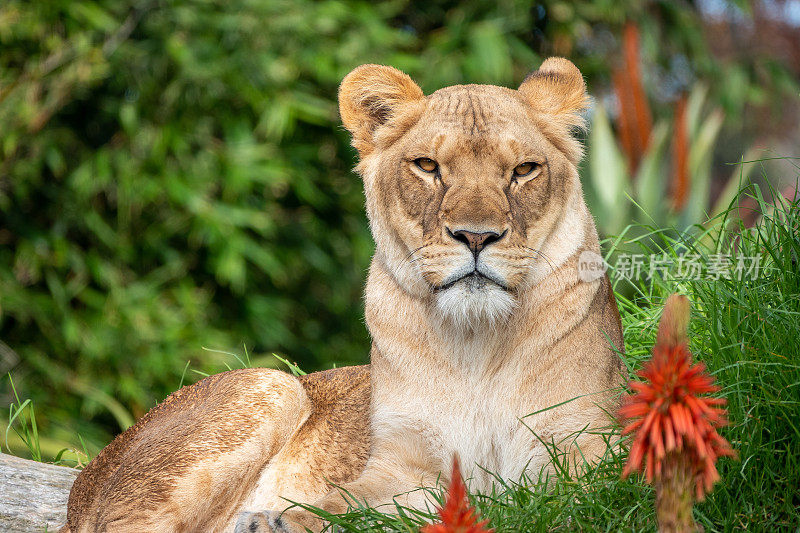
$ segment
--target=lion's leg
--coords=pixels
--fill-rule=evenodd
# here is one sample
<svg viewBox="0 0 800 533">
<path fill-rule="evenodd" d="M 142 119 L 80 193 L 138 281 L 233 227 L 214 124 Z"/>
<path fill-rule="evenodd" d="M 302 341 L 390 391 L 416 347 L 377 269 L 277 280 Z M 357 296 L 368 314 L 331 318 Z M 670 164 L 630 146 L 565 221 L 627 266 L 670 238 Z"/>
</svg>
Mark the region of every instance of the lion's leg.
<svg viewBox="0 0 800 533">
<path fill-rule="evenodd" d="M 426 497 L 427 492 L 419 487 L 432 487 L 436 482 L 435 476 L 429 475 L 419 477 L 416 472 L 400 471 L 390 474 L 382 469 L 372 469 L 368 468 L 360 478 L 355 481 L 341 486 L 314 503 L 313 506 L 334 514 L 345 513 L 350 505 L 366 504 L 387 512 L 394 512 L 397 504 L 403 507 L 423 509 L 431 503 Z M 308 530 L 319 533 L 324 527 L 324 522 L 315 514 L 300 508 L 291 508 L 282 512 L 278 510 L 241 514 L 236 525 L 235 533 L 304 533 Z"/>
<path fill-rule="evenodd" d="M 300 380 L 281 372 L 265 369 L 247 369 L 216 375 L 176 392 L 105 449 L 80 475 L 71 494 L 68 515 L 70 530 L 75 533 L 98 530 L 121 531 L 221 531 L 230 524 L 257 483 L 270 459 L 278 453 L 303 424 L 313 408 Z"/>
<path fill-rule="evenodd" d="M 404 461 L 405 453 L 397 451 L 397 446 L 392 446 L 393 450 L 376 450 L 376 455 L 370 458 L 362 474 L 354 481 L 342 484 L 318 500 L 313 505 L 330 513 L 339 514 L 346 512 L 349 506 L 364 504 L 390 512 L 396 510 L 396 504 L 406 507 L 424 509 L 432 503 L 428 498 L 428 492 L 419 487 L 431 487 L 436 485 L 441 469 L 439 464 L 423 464 L 420 456 L 409 457 Z M 317 532 L 323 529 L 325 523 L 316 515 L 303 509 L 291 508 L 283 512 L 276 510 L 244 514 L 237 524 L 236 533 L 304 533 L 307 529 Z"/>
<path fill-rule="evenodd" d="M 385 511 L 394 511 L 397 505 L 404 507 L 423 509 L 431 502 L 428 498 L 428 492 L 421 487 L 435 487 L 440 472 L 431 470 L 423 470 L 410 464 L 399 464 L 395 461 L 381 461 L 380 458 L 368 465 L 363 474 L 356 480 L 330 492 L 314 505 L 329 512 L 337 514 L 345 512 L 350 505 L 364 504 Z"/>
</svg>

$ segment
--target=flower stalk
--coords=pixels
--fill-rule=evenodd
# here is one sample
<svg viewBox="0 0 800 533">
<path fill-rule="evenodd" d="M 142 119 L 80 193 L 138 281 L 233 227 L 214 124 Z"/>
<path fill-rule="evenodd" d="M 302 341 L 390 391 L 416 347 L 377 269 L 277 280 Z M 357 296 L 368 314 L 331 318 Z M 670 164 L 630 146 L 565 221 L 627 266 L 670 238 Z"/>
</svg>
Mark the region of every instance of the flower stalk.
<svg viewBox="0 0 800 533">
<path fill-rule="evenodd" d="M 690 312 L 688 298 L 680 295 L 673 295 L 666 301 L 652 357 L 638 374 L 642 381 L 633 381 L 628 385 L 635 392 L 624 401 L 618 415 L 624 425 L 623 434 L 632 434 L 632 441 L 628 462 L 623 471 L 623 479 L 634 472 L 644 471 L 646 481 L 654 485 L 656 492 L 656 510 L 660 533 L 685 533 L 699 530 L 692 516 L 694 500 L 703 500 L 719 477 L 715 464 L 718 457 L 735 455 L 727 441 L 717 433 L 716 429 L 727 424 L 724 399 L 710 395 L 720 390 L 701 362 L 694 365 L 688 346 L 687 330 Z"/>
</svg>

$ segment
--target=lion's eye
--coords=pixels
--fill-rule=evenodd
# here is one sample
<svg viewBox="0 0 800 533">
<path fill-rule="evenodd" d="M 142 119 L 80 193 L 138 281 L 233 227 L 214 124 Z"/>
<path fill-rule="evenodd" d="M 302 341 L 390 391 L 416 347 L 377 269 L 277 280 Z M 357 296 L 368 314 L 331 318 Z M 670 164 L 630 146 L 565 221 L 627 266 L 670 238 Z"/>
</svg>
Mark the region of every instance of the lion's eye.
<svg viewBox="0 0 800 533">
<path fill-rule="evenodd" d="M 436 172 L 438 168 L 438 164 L 433 160 L 429 158 L 419 158 L 414 160 L 415 165 L 420 169 L 425 172 L 430 173 Z"/>
<path fill-rule="evenodd" d="M 516 166 L 513 171 L 513 178 L 523 177 L 528 175 L 532 173 L 535 169 L 539 167 L 539 164 L 534 162 L 526 162 Z"/>
</svg>

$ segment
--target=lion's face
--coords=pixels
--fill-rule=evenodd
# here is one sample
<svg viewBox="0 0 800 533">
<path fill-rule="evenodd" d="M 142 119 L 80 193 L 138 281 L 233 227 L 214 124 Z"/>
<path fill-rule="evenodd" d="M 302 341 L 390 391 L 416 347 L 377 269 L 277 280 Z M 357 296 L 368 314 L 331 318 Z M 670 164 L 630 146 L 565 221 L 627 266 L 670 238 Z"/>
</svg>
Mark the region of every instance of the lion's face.
<svg viewBox="0 0 800 533">
<path fill-rule="evenodd" d="M 472 85 L 448 87 L 425 97 L 411 80 L 392 68 L 371 66 L 382 85 L 376 85 L 375 75 L 361 81 L 354 108 L 360 111 L 357 122 L 348 121 L 347 78 L 343 84 L 341 98 L 344 123 L 354 134 L 354 142 L 361 155 L 360 170 L 364 178 L 368 209 L 379 256 L 403 288 L 422 297 L 433 297 L 441 313 L 469 325 L 505 317 L 512 311 L 519 295 L 541 277 L 542 271 L 555 267 L 542 246 L 552 232 L 570 199 L 580 192 L 575 165 L 581 151 L 569 133 L 574 111 L 542 112 L 524 89 L 527 82 L 541 86 L 564 83 L 564 74 L 534 73 L 519 91 L 493 86 Z M 402 95 L 382 108 L 373 91 L 385 91 L 391 86 Z M 582 105 L 584 93 L 582 79 L 578 73 Z"/>
</svg>

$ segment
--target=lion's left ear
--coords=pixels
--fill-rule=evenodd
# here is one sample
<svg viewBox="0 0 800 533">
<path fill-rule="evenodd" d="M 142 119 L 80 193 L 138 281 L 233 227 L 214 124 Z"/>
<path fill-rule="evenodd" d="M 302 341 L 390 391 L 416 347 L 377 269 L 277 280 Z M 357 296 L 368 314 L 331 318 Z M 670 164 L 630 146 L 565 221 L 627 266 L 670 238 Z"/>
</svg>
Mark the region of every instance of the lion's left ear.
<svg viewBox="0 0 800 533">
<path fill-rule="evenodd" d="M 585 121 L 581 113 L 590 107 L 590 99 L 586 91 L 586 86 L 582 75 L 578 68 L 569 60 L 558 57 L 551 57 L 544 61 L 538 70 L 528 75 L 518 89 L 528 103 L 538 111 L 557 116 L 566 122 L 569 127 L 585 127 Z"/>
</svg>

